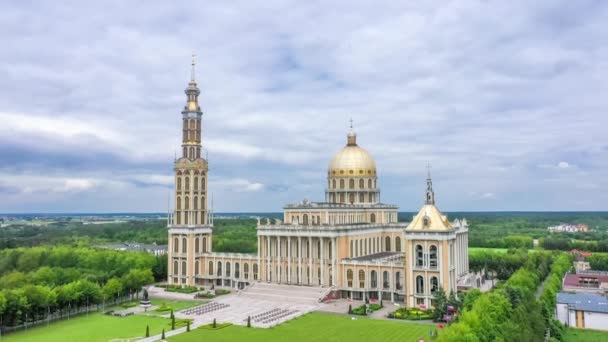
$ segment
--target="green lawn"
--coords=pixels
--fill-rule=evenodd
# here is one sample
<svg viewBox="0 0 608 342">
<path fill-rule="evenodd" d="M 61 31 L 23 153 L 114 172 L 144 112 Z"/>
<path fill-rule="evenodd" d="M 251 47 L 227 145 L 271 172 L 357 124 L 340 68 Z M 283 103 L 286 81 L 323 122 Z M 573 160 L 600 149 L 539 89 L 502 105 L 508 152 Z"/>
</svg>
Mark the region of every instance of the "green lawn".
<svg viewBox="0 0 608 342">
<path fill-rule="evenodd" d="M 174 312 L 182 310 L 188 308 L 204 304 L 206 302 L 198 301 L 190 301 L 186 300 L 178 301 L 174 300 L 160 299 L 152 298 L 151 301 L 153 306 L 159 306 L 164 304 L 169 307 L 173 309 Z"/>
<path fill-rule="evenodd" d="M 583 329 L 568 328 L 564 340 L 566 342 L 585 342 L 589 341 L 600 342 L 608 342 L 608 331 L 603 331 Z"/>
<path fill-rule="evenodd" d="M 151 335 L 160 333 L 163 328 L 170 330 L 170 320 L 165 318 L 136 315 L 121 317 L 107 316 L 100 313 L 95 313 L 88 316 L 85 315 L 66 320 L 51 323 L 49 327 L 43 326 L 7 335 L 2 337 L 2 341 L 11 342 L 57 342 L 70 341 L 105 342 L 115 339 L 121 339 L 139 337 L 145 336 L 146 326 L 149 325 Z"/>
<path fill-rule="evenodd" d="M 254 328 L 248 328 L 241 326 L 231 326 L 217 330 L 196 329 L 168 339 L 172 342 L 189 342 L 197 341 L 214 342 L 229 341 L 268 342 L 281 341 L 298 342 L 333 341 L 337 342 L 346 341 L 350 342 L 361 341 L 397 341 L 402 342 L 417 341 L 419 337 L 424 337 L 428 340 L 430 330 L 436 327 L 431 325 L 368 319 L 359 317 L 352 321 L 350 316 L 319 313 L 311 313 L 299 318 L 292 320 L 270 329 Z"/>
</svg>

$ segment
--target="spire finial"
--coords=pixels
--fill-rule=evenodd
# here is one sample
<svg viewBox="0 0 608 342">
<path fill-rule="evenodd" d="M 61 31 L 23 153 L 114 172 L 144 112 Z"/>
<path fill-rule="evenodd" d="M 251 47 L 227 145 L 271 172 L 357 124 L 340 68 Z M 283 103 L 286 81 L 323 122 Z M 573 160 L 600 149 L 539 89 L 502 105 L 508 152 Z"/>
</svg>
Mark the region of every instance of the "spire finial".
<svg viewBox="0 0 608 342">
<path fill-rule="evenodd" d="M 426 195 L 425 204 L 430 205 L 434 205 L 435 203 L 434 192 L 432 186 L 431 171 L 430 173 L 431 167 L 431 166 L 429 162 L 427 162 L 427 184 Z"/>
<path fill-rule="evenodd" d="M 347 135 L 347 145 L 350 146 L 356 146 L 356 135 L 353 131 L 353 120 L 352 118 L 348 121 L 350 121 L 350 130 L 348 134 Z"/>
<path fill-rule="evenodd" d="M 196 54 L 194 53 L 192 53 L 192 60 L 191 77 L 191 81 L 194 82 L 195 80 L 195 72 L 196 58 Z"/>
</svg>

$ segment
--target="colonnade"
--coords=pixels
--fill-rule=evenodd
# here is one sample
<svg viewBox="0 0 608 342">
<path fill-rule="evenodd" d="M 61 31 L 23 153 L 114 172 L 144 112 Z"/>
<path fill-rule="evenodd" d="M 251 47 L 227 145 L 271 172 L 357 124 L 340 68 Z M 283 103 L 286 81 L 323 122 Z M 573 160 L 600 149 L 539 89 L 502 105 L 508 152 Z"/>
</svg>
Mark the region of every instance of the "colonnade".
<svg viewBox="0 0 608 342">
<path fill-rule="evenodd" d="M 337 237 L 305 236 L 258 236 L 258 257 L 264 271 L 261 280 L 269 282 L 288 284 L 333 286 L 337 285 Z"/>
</svg>

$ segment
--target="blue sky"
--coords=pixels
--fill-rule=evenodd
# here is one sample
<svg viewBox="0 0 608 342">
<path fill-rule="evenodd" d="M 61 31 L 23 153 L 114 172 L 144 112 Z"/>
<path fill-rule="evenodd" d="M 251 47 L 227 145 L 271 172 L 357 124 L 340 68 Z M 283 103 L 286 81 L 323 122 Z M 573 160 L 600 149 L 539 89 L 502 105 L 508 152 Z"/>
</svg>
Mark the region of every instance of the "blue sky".
<svg viewBox="0 0 608 342">
<path fill-rule="evenodd" d="M 352 116 L 360 145 L 372 153 L 378 165 L 383 202 L 398 204 L 405 211 L 414 211 L 422 204 L 426 162 L 431 162 L 439 207 L 445 210 L 606 210 L 608 181 L 608 4 L 604 1 L 460 1 L 325 2 L 321 1 L 89 2 L 0 1 L 0 212 L 52 212 L 165 211 L 172 182 L 172 161 L 180 140 L 180 114 L 193 50 L 198 54 L 197 76 L 204 113 L 204 145 L 211 161 L 210 183 L 216 211 L 278 211 L 288 202 L 323 199 L 326 168 L 333 154 L 344 145 L 349 120 Z"/>
</svg>

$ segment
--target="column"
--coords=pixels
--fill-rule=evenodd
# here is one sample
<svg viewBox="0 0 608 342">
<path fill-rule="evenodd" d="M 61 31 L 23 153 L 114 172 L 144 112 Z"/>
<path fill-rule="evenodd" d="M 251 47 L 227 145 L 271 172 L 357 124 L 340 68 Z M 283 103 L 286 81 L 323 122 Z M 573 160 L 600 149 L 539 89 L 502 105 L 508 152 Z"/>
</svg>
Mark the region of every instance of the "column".
<svg viewBox="0 0 608 342">
<path fill-rule="evenodd" d="M 309 235 L 308 240 L 308 258 L 309 270 L 307 278 L 309 284 L 312 285 L 312 281 L 311 280 L 313 275 L 312 262 L 312 239 Z"/>
<path fill-rule="evenodd" d="M 332 284 L 329 285 L 332 286 L 336 286 L 337 284 L 337 269 L 336 265 L 337 257 L 337 238 L 334 237 L 332 240 Z"/>
<path fill-rule="evenodd" d="M 262 247 L 263 245 L 261 236 L 258 236 L 258 248 L 257 265 L 259 265 L 259 269 L 261 273 L 261 261 Z M 253 281 L 251 279 L 253 279 L 253 264 L 250 264 L 251 270 L 250 274 L 251 276 L 249 280 L 251 280 L 251 283 L 253 283 Z M 244 268 L 243 266 L 243 270 L 244 272 Z M 258 278 L 259 279 L 262 277 Z"/>
<path fill-rule="evenodd" d="M 270 265 L 271 254 L 270 249 L 270 238 L 271 237 L 267 236 L 265 237 L 267 246 L 266 249 L 266 278 L 267 282 L 270 282 L 271 280 Z"/>
<path fill-rule="evenodd" d="M 277 236 L 277 272 L 276 270 L 277 276 L 277 282 L 280 283 L 281 283 L 282 280 L 281 276 L 281 240 L 280 236 Z"/>
<path fill-rule="evenodd" d="M 292 237 L 288 236 L 287 245 L 288 250 L 287 251 L 288 268 L 287 279 L 287 283 L 290 284 L 291 282 L 291 261 L 292 257 L 291 252 L 291 238 Z"/>
<path fill-rule="evenodd" d="M 298 258 L 298 284 L 302 284 L 302 253 L 301 238 L 302 237 L 298 236 L 298 250 L 297 254 Z"/>
<path fill-rule="evenodd" d="M 324 238 L 321 237 L 320 240 L 320 258 L 321 258 L 320 262 L 321 278 L 321 286 L 325 285 L 324 278 L 325 270 L 325 266 L 326 264 L 324 260 L 325 255 L 324 254 Z"/>
</svg>

